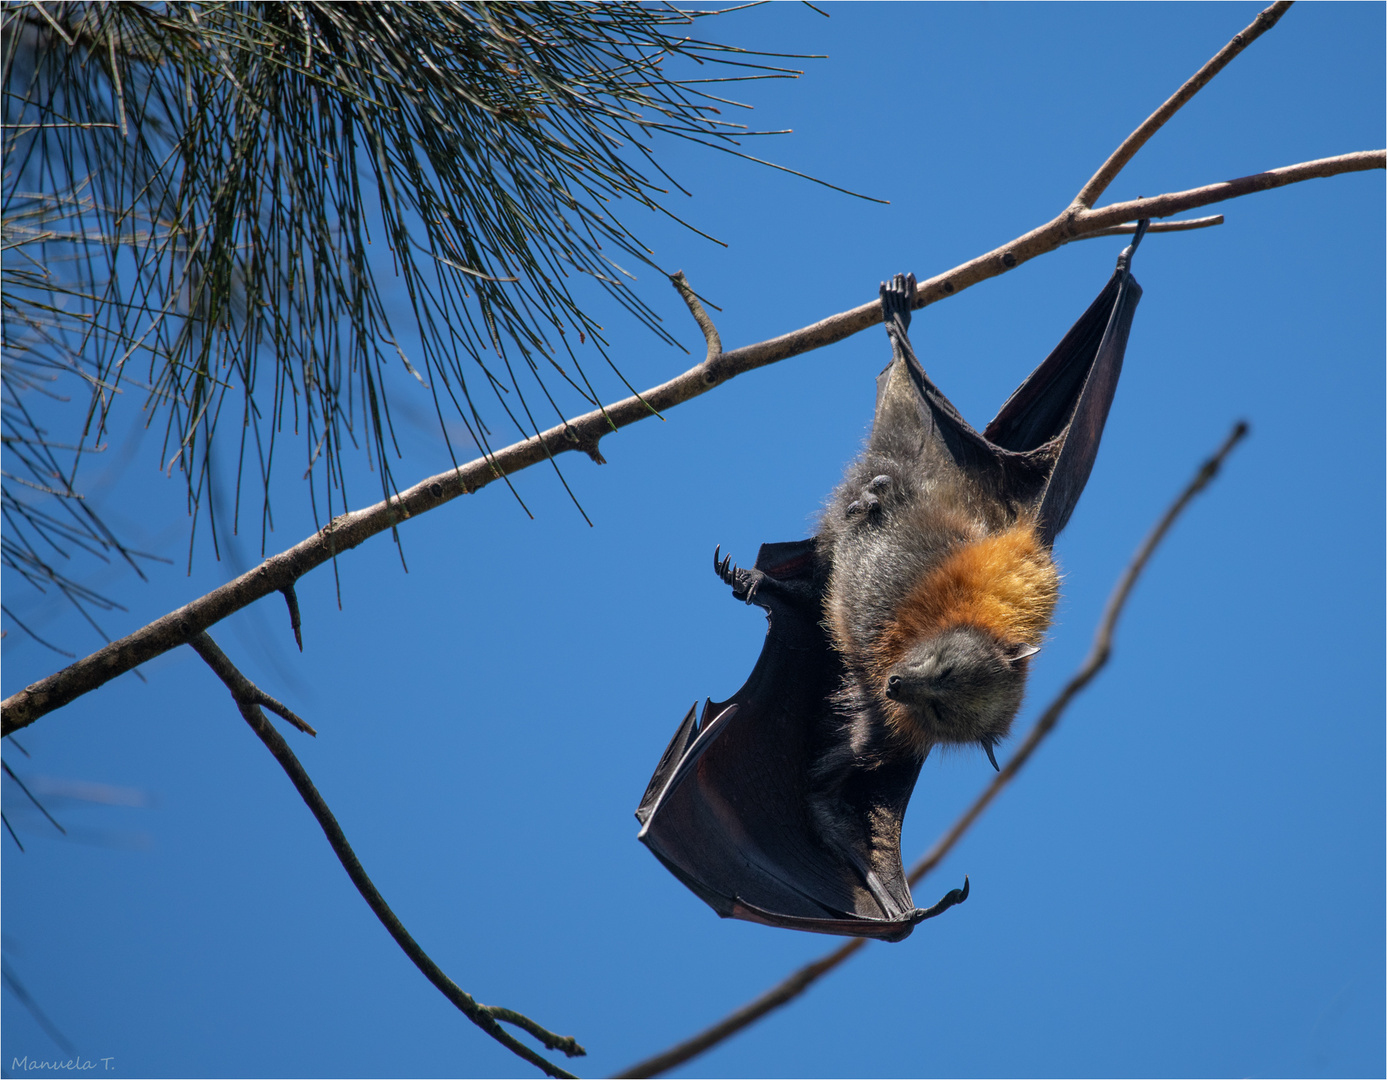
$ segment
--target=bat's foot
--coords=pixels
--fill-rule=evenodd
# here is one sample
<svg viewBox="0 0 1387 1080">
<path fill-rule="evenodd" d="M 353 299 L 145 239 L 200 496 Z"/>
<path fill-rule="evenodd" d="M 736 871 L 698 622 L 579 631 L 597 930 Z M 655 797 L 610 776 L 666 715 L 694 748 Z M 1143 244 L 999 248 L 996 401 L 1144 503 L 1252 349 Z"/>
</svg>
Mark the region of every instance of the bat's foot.
<svg viewBox="0 0 1387 1080">
<path fill-rule="evenodd" d="M 719 560 L 721 546 L 717 544 L 713 561 L 715 572 L 724 583 L 731 587 L 734 597 L 751 604 L 759 588 L 766 576 L 756 569 L 748 570 L 737 567 L 733 562 L 730 555 Z"/>
<path fill-rule="evenodd" d="M 908 330 L 917 288 L 916 277 L 912 274 L 896 274 L 890 282 L 881 283 L 879 292 L 883 309 L 883 318 L 889 332 L 896 325 L 902 333 Z"/>
</svg>

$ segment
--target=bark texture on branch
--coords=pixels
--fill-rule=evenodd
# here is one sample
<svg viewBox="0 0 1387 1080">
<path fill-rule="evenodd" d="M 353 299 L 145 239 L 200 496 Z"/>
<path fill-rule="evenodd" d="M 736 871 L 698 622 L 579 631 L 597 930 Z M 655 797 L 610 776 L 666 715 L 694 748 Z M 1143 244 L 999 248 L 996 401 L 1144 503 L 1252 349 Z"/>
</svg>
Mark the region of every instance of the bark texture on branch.
<svg viewBox="0 0 1387 1080">
<path fill-rule="evenodd" d="M 184 644 L 229 615 L 274 592 L 284 592 L 304 574 L 379 533 L 501 478 L 572 449 L 601 460 L 597 442 L 606 434 L 691 399 L 740 374 L 842 340 L 881 321 L 880 303 L 875 300 L 785 335 L 713 355 L 678 376 L 646 392 L 590 412 L 455 469 L 424 479 L 391 499 L 335 518 L 319 532 L 221 587 L 14 694 L 0 702 L 0 736 L 7 735 L 156 656 Z M 1058 217 L 1014 241 L 920 283 L 915 306 L 925 307 L 1093 232 L 1147 217 L 1160 217 L 1307 180 L 1387 167 L 1387 150 L 1371 150 L 1305 162 L 1194 189 L 1119 203 L 1092 210 L 1068 209 Z"/>
</svg>

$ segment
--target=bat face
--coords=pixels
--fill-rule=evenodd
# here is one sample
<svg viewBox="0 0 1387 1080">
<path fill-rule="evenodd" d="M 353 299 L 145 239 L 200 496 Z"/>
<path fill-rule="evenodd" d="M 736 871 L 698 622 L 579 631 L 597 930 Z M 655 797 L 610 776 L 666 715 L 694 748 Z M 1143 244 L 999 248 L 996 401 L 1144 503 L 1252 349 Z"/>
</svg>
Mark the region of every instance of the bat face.
<svg viewBox="0 0 1387 1080">
<path fill-rule="evenodd" d="M 937 743 L 977 743 L 992 757 L 991 748 L 1006 735 L 1021 702 L 1028 666 L 1024 659 L 1036 652 L 1051 619 L 1058 596 L 1058 574 L 1047 547 L 1040 541 L 1034 520 L 1026 517 L 1007 526 L 1008 506 L 988 497 L 975 497 L 970 507 L 960 499 L 943 500 L 937 486 L 916 496 L 920 509 L 887 515 L 867 529 L 821 530 L 833 568 L 825 599 L 835 647 L 877 702 L 887 726 L 921 758 Z"/>
<path fill-rule="evenodd" d="M 938 743 L 980 744 L 991 746 L 1006 737 L 1025 691 L 1026 671 L 1024 657 L 980 628 L 967 624 L 952 626 L 915 644 L 885 676 L 884 696 L 896 707 L 897 725 L 911 732 L 915 743 L 926 746 Z"/>
<path fill-rule="evenodd" d="M 1023 696 L 1029 661 L 1043 639 L 1058 597 L 1058 574 L 1049 550 L 1087 482 L 1114 391 L 1140 289 L 1128 269 L 1144 223 L 1105 288 L 1050 356 L 1023 383 L 981 435 L 967 424 L 924 372 L 907 338 L 916 280 L 900 274 L 880 291 L 893 359 L 879 379 L 876 415 L 867 451 L 848 470 L 811 540 L 763 545 L 750 571 L 714 558 L 715 570 L 737 598 L 766 609 L 769 625 L 763 650 L 746 684 L 728 701 L 690 710 L 663 756 L 636 813 L 642 825 L 639 837 L 673 873 L 723 916 L 818 932 L 901 940 L 920 922 L 967 898 L 968 880 L 929 910 L 915 907 L 901 862 L 899 830 L 922 763 L 934 744 L 979 744 L 996 767 L 993 748 L 1008 732 Z"/>
</svg>

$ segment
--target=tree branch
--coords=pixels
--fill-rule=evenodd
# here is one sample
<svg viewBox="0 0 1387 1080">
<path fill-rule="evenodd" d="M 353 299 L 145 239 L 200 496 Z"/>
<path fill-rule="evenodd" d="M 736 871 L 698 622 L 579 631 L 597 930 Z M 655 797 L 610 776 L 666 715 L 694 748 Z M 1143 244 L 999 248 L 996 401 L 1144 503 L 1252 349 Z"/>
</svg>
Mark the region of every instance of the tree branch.
<svg viewBox="0 0 1387 1080">
<path fill-rule="evenodd" d="M 671 276 L 671 281 L 685 302 L 704 336 L 707 348 L 706 360 L 714 359 L 721 354 L 723 350 L 720 336 L 711 318 L 704 308 L 700 299 L 689 284 L 682 269 Z"/>
<path fill-rule="evenodd" d="M 1237 35 L 1149 117 L 1119 146 L 1076 196 L 1073 206 L 1088 210 L 1131 159 L 1159 129 L 1205 85 L 1242 51 L 1265 32 L 1273 27 L 1291 6 L 1290 0 L 1280 0 L 1261 12 L 1247 28 Z"/>
<path fill-rule="evenodd" d="M 651 390 L 588 413 L 453 470 L 427 478 L 389 500 L 336 517 L 318 532 L 232 581 L 16 693 L 0 702 L 0 736 L 8 735 L 158 655 L 189 642 L 197 634 L 270 593 L 281 592 L 307 572 L 401 522 L 567 450 L 590 450 L 602 436 L 691 399 L 737 375 L 844 339 L 881 321 L 880 303 L 876 300 L 785 335 L 717 355 Z M 1158 217 L 1311 179 L 1387 167 L 1387 150 L 1371 150 L 1306 162 L 1195 189 L 1134 200 L 1076 214 L 1067 213 L 1012 242 L 919 284 L 916 307 L 923 307 L 1004 272 L 1075 239 L 1147 216 Z"/>
<path fill-rule="evenodd" d="M 536 1037 L 550 1050 L 559 1050 L 572 1057 L 587 1053 L 573 1038 L 554 1034 L 526 1016 L 503 1007 L 482 1005 L 456 985 L 415 941 L 385 901 L 364 870 L 332 812 L 289 746 L 259 708 L 266 704 L 311 734 L 312 730 L 243 675 L 204 631 L 188 642 L 227 687 L 244 719 L 280 764 L 318 822 L 339 861 L 374 914 L 413 963 L 440 992 L 478 1027 L 513 1052 L 554 1078 L 570 1078 L 574 1075 L 546 1060 L 505 1031 L 497 1021 L 509 1022 Z"/>
<path fill-rule="evenodd" d="M 1114 588 L 1097 627 L 1090 652 L 1077 671 L 1047 707 L 1009 761 L 963 815 L 910 870 L 907 878 L 913 887 L 942 861 L 992 801 L 1013 779 L 1058 722 L 1068 705 L 1097 675 L 1110 659 L 1114 630 L 1134 586 L 1158 546 L 1189 502 L 1213 480 L 1229 453 L 1247 433 L 1247 425 L 1239 421 L 1215 453 L 1202 466 L 1143 541 Z M 700 1033 L 660 1053 L 643 1060 L 614 1075 L 617 1079 L 657 1077 L 710 1049 L 777 1008 L 787 1004 L 867 945 L 869 939 L 856 937 L 796 971 L 768 991 Z"/>
<path fill-rule="evenodd" d="M 1148 233 L 1168 233 L 1188 231 L 1216 226 L 1224 223 L 1225 219 L 1222 214 L 1206 217 L 1169 222 L 1152 223 L 1148 228 Z M 1124 224 L 1088 232 L 1074 238 L 1075 241 L 1120 235 L 1130 235 L 1136 232 L 1138 224 Z"/>
<path fill-rule="evenodd" d="M 882 321 L 877 299 L 784 335 L 726 352 L 687 282 L 673 281 L 704 331 L 709 348 L 706 360 L 651 390 L 599 408 L 453 470 L 430 477 L 381 503 L 336 517 L 314 535 L 219 588 L 0 701 L 0 737 L 9 734 L 162 653 L 185 643 L 222 619 L 272 592 L 290 590 L 299 577 L 383 530 L 567 450 L 581 450 L 602 464 L 598 441 L 607 434 L 689 400 L 738 375 L 844 339 Z M 1256 192 L 1341 173 L 1387 168 L 1387 150 L 1371 150 L 1305 162 L 1198 188 L 1089 209 L 1077 201 L 1047 223 L 1006 244 L 919 284 L 914 306 L 923 308 L 1075 240 L 1106 233 L 1142 218 L 1159 218 Z M 1101 192 L 1146 139 L 1238 52 L 1273 24 L 1287 5 L 1279 3 L 1266 10 L 1126 140 L 1080 194 Z M 1172 231 L 1214 223 L 1213 219 L 1153 225 L 1153 231 Z"/>
</svg>

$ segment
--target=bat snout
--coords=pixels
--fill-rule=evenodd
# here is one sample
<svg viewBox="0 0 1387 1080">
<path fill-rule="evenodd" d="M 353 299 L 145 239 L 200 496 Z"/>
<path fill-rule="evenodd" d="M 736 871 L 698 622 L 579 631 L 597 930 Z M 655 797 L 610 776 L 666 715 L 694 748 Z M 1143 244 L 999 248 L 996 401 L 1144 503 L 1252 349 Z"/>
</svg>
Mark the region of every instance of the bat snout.
<svg viewBox="0 0 1387 1080">
<path fill-rule="evenodd" d="M 934 701 L 941 696 L 942 690 L 936 673 L 932 671 L 919 671 L 908 668 L 901 668 L 889 673 L 886 678 L 884 693 L 889 700 L 909 705 L 921 706 Z"/>
</svg>

